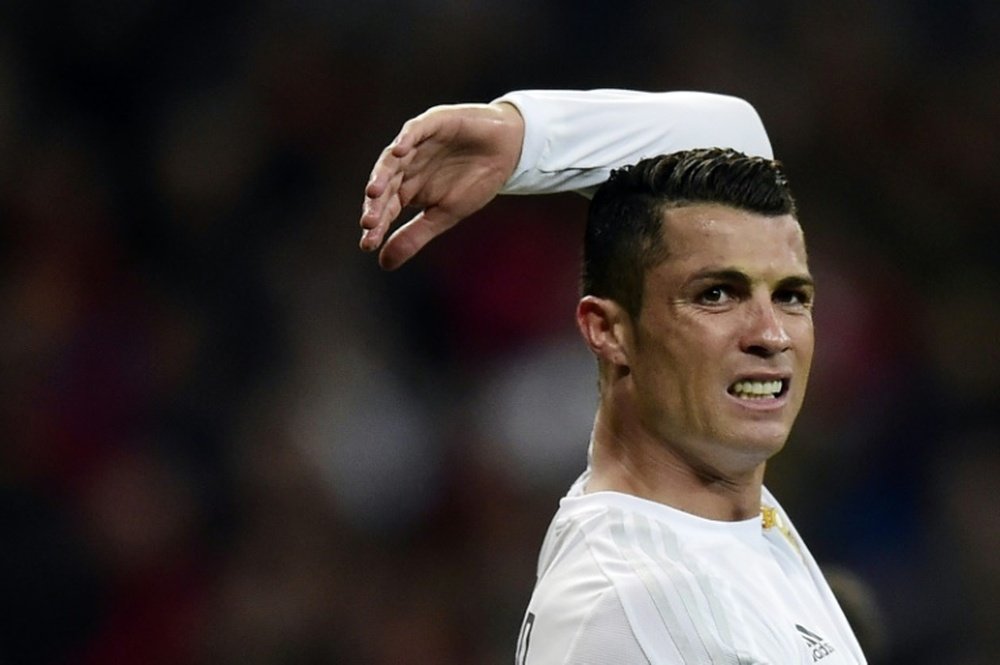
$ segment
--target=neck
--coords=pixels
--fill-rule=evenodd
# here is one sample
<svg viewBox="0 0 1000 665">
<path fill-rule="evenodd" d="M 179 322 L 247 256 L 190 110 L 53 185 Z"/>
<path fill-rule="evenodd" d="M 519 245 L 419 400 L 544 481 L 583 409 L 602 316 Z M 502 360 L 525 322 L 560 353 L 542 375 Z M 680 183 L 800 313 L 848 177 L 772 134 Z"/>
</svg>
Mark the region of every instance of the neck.
<svg viewBox="0 0 1000 665">
<path fill-rule="evenodd" d="M 602 400 L 595 422 L 592 445 L 591 475 L 586 488 L 587 493 L 599 491 L 617 491 L 664 504 L 707 519 L 729 521 L 749 519 L 759 514 L 765 462 L 726 461 L 726 455 L 707 449 L 696 455 L 653 435 L 642 428 L 637 419 L 624 416 Z"/>
</svg>

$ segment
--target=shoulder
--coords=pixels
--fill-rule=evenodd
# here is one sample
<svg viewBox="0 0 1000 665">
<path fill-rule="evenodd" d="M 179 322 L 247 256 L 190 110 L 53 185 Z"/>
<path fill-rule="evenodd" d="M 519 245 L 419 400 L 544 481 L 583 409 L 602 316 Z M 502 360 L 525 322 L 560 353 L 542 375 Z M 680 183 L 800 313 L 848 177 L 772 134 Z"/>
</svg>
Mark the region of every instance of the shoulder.
<svg viewBox="0 0 1000 665">
<path fill-rule="evenodd" d="M 706 534 L 698 523 L 706 521 L 672 508 L 627 495 L 608 492 L 564 499 L 546 537 L 539 574 L 540 579 L 550 574 L 560 576 L 562 570 L 584 567 L 620 591 L 628 591 L 636 587 L 647 592 L 651 578 L 662 574 L 685 577 L 713 575 L 713 567 L 705 564 L 704 550 L 719 544 L 715 534 Z"/>
<path fill-rule="evenodd" d="M 571 602 L 560 603 L 558 608 L 547 602 L 532 603 L 525 618 L 518 643 L 517 665 L 597 663 L 615 663 L 619 665 L 650 665 L 651 661 L 636 635 L 619 598 L 611 587 L 596 591 L 585 606 L 573 606 Z"/>
<path fill-rule="evenodd" d="M 701 566 L 666 515 L 656 515 L 630 500 L 601 500 L 589 498 L 564 502 L 554 521 L 543 552 L 538 583 L 528 609 L 535 636 L 536 649 L 553 654 L 590 653 L 603 644 L 622 653 L 633 653 L 633 659 L 606 661 L 629 663 L 664 662 L 696 662 L 730 656 L 732 641 L 722 605 L 715 596 L 721 589 L 712 571 Z M 529 660 L 525 662 L 576 662 L 571 660 Z"/>
</svg>

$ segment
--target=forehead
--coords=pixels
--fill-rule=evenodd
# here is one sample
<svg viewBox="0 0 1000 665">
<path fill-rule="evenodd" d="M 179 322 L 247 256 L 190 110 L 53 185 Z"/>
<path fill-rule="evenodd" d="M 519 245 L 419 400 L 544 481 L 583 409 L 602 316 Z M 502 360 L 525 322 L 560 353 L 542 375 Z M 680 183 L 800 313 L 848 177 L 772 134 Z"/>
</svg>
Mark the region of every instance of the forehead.
<svg viewBox="0 0 1000 665">
<path fill-rule="evenodd" d="M 720 205 L 692 205 L 667 210 L 664 214 L 664 240 L 667 250 L 667 259 L 664 263 L 676 269 L 700 270 L 709 266 L 741 268 L 750 272 L 776 272 L 784 274 L 799 274 L 807 272 L 807 258 L 803 233 L 797 220 L 790 215 L 767 216 Z"/>
</svg>

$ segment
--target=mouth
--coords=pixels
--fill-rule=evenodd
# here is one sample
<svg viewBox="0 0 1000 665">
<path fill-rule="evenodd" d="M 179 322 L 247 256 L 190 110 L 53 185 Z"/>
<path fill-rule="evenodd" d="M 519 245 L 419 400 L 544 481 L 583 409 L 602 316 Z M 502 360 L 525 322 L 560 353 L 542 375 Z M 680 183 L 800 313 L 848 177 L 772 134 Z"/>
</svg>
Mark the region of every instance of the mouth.
<svg viewBox="0 0 1000 665">
<path fill-rule="evenodd" d="M 745 378 L 737 381 L 728 387 L 727 392 L 734 397 L 741 400 L 758 401 L 778 399 L 787 394 L 789 383 L 789 378 L 775 378 L 765 379 Z"/>
</svg>

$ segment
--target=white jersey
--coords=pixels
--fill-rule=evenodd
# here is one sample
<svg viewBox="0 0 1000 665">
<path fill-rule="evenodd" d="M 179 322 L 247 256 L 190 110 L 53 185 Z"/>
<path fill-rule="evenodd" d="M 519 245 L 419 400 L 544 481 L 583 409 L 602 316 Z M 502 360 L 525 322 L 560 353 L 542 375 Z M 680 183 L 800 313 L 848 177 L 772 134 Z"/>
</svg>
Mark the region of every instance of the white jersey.
<svg viewBox="0 0 1000 665">
<path fill-rule="evenodd" d="M 517 665 L 597 664 L 632 665 L 728 664 L 837 665 L 866 663 L 850 626 L 816 564 L 778 504 L 765 488 L 762 496 L 771 517 L 768 529 L 759 517 L 735 523 L 707 520 L 660 504 L 616 492 L 583 493 L 586 473 L 563 500 L 548 532 L 540 554 L 537 583 L 517 643 Z M 497 99 L 517 106 L 526 124 L 519 164 L 501 191 L 508 194 L 537 194 L 567 191 L 589 194 L 607 179 L 611 170 L 653 156 L 694 148 L 723 147 L 771 159 L 773 155 L 764 126 L 752 105 L 736 97 L 698 92 L 646 93 L 620 90 L 588 91 L 519 91 Z"/>
<path fill-rule="evenodd" d="M 712 93 L 683 91 L 650 93 L 624 90 L 594 90 L 588 91 L 539 90 L 511 92 L 493 101 L 510 103 L 518 109 L 526 124 L 519 163 L 500 192 L 506 194 L 534 194 L 574 191 L 589 195 L 609 177 L 611 170 L 646 158 L 688 149 L 717 147 L 734 149 L 749 155 L 773 158 L 772 149 L 762 121 L 752 105 L 737 97 Z"/>
<path fill-rule="evenodd" d="M 738 522 L 711 521 L 658 503 L 616 492 L 583 493 L 585 473 L 562 501 L 545 538 L 538 565 L 538 577 L 517 644 L 516 665 L 596 664 L 633 665 L 722 664 L 839 665 L 867 663 L 855 636 L 812 556 L 773 497 L 764 489 L 762 501 L 771 508 L 769 529 L 760 517 Z"/>
</svg>

